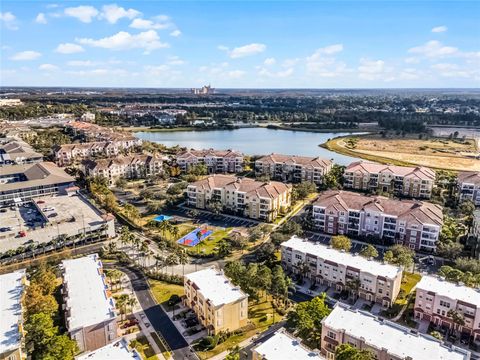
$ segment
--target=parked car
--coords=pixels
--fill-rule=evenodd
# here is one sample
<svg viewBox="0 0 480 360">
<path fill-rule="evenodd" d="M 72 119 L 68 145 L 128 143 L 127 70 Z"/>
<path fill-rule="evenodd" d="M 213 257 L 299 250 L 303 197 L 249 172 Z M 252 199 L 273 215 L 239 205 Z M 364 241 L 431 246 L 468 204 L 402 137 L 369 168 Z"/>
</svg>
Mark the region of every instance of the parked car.
<svg viewBox="0 0 480 360">
<path fill-rule="evenodd" d="M 38 204 L 43 204 L 46 202 L 42 200 L 38 200 L 37 203 Z"/>
<path fill-rule="evenodd" d="M 22 231 L 24 230 L 20 231 L 19 230 L 18 235 L 20 237 L 26 237 L 27 235 L 26 231 Z"/>
<path fill-rule="evenodd" d="M 53 218 L 57 216 L 59 214 L 55 213 L 52 213 L 48 215 L 47 218 Z"/>
<path fill-rule="evenodd" d="M 1 210 L 0 208 L 0 212 L 3 213 L 7 212 L 7 209 L 3 208 Z"/>
<path fill-rule="evenodd" d="M 13 229 L 10 227 L 2 227 L 1 229 L 0 227 L 0 232 L 3 232 L 10 231 Z"/>
<path fill-rule="evenodd" d="M 46 207 L 42 209 L 44 210 L 42 211 L 46 212 L 53 211 L 56 209 L 52 207 Z"/>
</svg>

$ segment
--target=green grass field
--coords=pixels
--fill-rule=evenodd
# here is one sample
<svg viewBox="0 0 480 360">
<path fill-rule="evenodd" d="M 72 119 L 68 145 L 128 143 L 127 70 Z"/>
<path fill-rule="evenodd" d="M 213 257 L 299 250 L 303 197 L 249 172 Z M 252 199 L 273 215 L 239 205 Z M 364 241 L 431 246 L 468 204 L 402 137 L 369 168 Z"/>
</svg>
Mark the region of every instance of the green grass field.
<svg viewBox="0 0 480 360">
<path fill-rule="evenodd" d="M 149 284 L 151 288 L 152 293 L 157 302 L 160 304 L 167 302 L 171 296 L 175 294 L 179 296 L 184 296 L 184 291 L 183 286 L 179 285 L 166 283 L 161 281 L 150 279 Z"/>
</svg>

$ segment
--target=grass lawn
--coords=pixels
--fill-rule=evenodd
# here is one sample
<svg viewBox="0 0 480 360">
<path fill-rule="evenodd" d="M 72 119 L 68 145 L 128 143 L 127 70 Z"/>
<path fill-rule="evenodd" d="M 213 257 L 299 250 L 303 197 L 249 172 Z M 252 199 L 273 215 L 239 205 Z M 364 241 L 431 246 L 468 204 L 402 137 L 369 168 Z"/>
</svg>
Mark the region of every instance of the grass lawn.
<svg viewBox="0 0 480 360">
<path fill-rule="evenodd" d="M 215 248 L 219 241 L 227 237 L 229 233 L 233 228 L 229 227 L 231 228 L 219 229 L 215 230 L 212 234 L 200 243 L 194 247 L 185 247 L 191 251 L 196 252 L 206 254 L 211 254 L 215 252 Z"/>
<path fill-rule="evenodd" d="M 154 351 L 150 345 L 146 337 L 142 336 L 137 339 L 137 343 L 135 348 L 140 354 L 143 360 L 151 360 L 158 359 Z"/>
<path fill-rule="evenodd" d="M 154 297 L 159 304 L 163 303 L 169 300 L 170 297 L 175 294 L 181 296 L 184 294 L 184 289 L 182 285 L 171 284 L 157 280 L 149 279 L 148 281 L 152 292 Z"/>
<path fill-rule="evenodd" d="M 401 288 L 401 292 L 403 289 L 404 296 L 402 297 L 397 297 L 397 299 L 395 303 L 401 305 L 405 305 L 407 302 L 407 298 L 410 293 L 411 293 L 412 289 L 420 280 L 421 279 L 421 275 L 412 273 L 404 272 L 404 275 L 402 279 Z"/>
</svg>

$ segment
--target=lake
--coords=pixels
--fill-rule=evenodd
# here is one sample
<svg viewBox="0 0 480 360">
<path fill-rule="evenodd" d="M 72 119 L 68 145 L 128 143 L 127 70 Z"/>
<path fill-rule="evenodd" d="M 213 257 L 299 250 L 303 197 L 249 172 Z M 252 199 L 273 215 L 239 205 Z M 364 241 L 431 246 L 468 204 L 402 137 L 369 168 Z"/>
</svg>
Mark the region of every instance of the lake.
<svg viewBox="0 0 480 360">
<path fill-rule="evenodd" d="M 319 156 L 328 159 L 333 159 L 333 161 L 341 165 L 347 165 L 352 162 L 359 160 L 358 158 L 347 156 L 333 152 L 318 146 L 331 138 L 342 136 L 351 135 L 352 133 L 343 132 L 341 133 L 319 133 L 298 131 L 282 130 L 278 130 L 263 128 L 243 128 L 234 130 L 190 131 L 166 132 L 138 132 L 134 135 L 141 139 L 164 144 L 168 147 L 178 145 L 184 147 L 198 149 L 212 148 L 217 149 L 235 149 L 249 155 L 264 155 L 272 153 L 279 153 L 289 155 Z"/>
</svg>

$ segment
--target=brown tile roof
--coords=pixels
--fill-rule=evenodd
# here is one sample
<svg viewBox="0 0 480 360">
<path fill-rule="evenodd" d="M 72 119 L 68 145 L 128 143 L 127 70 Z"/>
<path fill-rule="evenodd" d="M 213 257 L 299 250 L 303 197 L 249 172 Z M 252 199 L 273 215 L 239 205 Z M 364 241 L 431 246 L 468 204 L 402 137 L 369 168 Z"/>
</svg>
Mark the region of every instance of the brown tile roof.
<svg viewBox="0 0 480 360">
<path fill-rule="evenodd" d="M 154 161 L 162 161 L 161 158 L 154 155 L 142 154 L 136 154 L 138 155 L 123 156 L 119 156 L 110 158 L 94 160 L 88 160 L 84 162 L 86 168 L 90 170 L 105 170 L 113 166 L 126 166 L 136 164 L 140 164 L 141 165 L 150 163 Z"/>
<path fill-rule="evenodd" d="M 480 185 L 480 172 L 459 172 L 457 177 L 459 183 L 468 183 L 476 185 Z"/>
<path fill-rule="evenodd" d="M 305 166 L 310 167 L 319 167 L 324 168 L 330 166 L 332 163 L 332 161 L 318 157 L 313 157 L 290 155 L 285 155 L 272 153 L 261 158 L 256 161 L 269 164 L 281 163 L 290 165 L 294 165 L 296 164 Z"/>
<path fill-rule="evenodd" d="M 219 157 L 243 157 L 243 154 L 235 150 L 230 149 L 226 150 L 204 149 L 201 150 L 189 149 L 177 155 L 177 158 L 181 158 L 202 157 L 210 156 Z"/>
<path fill-rule="evenodd" d="M 430 180 L 434 181 L 436 175 L 434 171 L 428 168 L 424 167 L 407 167 L 390 165 L 386 165 L 362 161 L 354 162 L 347 166 L 345 172 L 359 172 L 363 174 L 367 173 L 371 173 L 380 174 L 388 172 L 398 176 L 409 177 L 416 177 L 422 180 Z"/>
</svg>

